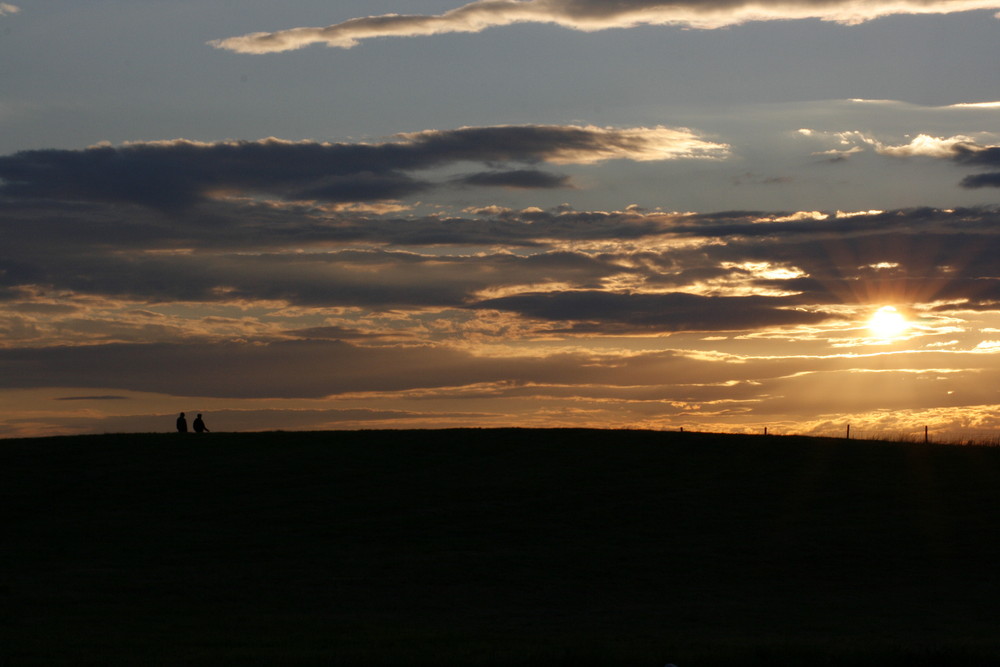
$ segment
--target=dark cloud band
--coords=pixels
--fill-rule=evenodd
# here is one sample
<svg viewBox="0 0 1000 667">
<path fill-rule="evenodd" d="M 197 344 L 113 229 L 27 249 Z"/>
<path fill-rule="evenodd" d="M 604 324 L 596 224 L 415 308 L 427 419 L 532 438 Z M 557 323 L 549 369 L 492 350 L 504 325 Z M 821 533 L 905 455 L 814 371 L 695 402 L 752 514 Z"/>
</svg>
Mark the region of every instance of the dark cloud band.
<svg viewBox="0 0 1000 667">
<path fill-rule="evenodd" d="M 130 202 L 166 210 L 181 210 L 206 199 L 233 194 L 263 195 L 290 200 L 312 199 L 335 202 L 359 202 L 401 198 L 432 188 L 433 184 L 412 176 L 413 172 L 463 161 L 496 164 L 541 162 L 589 164 L 610 159 L 624 159 L 641 161 L 725 157 L 729 147 L 703 139 L 691 130 L 660 127 L 615 129 L 589 126 L 497 126 L 402 134 L 393 141 L 376 144 L 292 142 L 271 138 L 258 141 L 202 143 L 183 140 L 94 147 L 83 150 L 33 150 L 0 157 L 0 196 L 59 201 Z M 565 179 L 528 169 L 468 176 L 468 183 L 483 186 L 532 187 L 566 187 Z"/>
</svg>

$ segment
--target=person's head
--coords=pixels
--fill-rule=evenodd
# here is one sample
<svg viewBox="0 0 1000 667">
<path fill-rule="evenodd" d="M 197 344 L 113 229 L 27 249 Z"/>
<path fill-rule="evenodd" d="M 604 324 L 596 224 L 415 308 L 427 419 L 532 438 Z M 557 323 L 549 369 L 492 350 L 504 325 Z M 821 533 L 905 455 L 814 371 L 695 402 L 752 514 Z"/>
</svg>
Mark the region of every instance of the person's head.
<svg viewBox="0 0 1000 667">
<path fill-rule="evenodd" d="M 202 414 L 200 413 L 198 413 L 197 417 L 200 418 L 202 417 Z"/>
<path fill-rule="evenodd" d="M 182 412 L 180 413 L 180 417 L 184 417 L 186 413 Z"/>
</svg>

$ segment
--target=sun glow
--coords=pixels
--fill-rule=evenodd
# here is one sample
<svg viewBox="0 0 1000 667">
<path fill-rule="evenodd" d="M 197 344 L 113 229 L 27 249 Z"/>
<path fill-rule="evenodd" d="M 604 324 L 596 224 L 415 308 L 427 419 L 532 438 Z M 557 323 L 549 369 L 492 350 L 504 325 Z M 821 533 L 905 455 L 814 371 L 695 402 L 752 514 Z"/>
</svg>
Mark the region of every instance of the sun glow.
<svg viewBox="0 0 1000 667">
<path fill-rule="evenodd" d="M 874 336 L 880 339 L 893 339 L 903 334 L 911 325 L 904 316 L 894 306 L 883 306 L 876 311 L 871 317 L 868 322 L 868 327 Z"/>
</svg>

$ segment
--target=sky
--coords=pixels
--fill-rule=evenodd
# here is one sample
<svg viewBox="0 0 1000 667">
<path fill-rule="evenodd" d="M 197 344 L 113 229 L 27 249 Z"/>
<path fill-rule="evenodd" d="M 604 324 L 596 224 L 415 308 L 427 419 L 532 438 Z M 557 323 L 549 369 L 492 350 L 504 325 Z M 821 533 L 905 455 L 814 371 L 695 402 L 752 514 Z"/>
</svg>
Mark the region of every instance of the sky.
<svg viewBox="0 0 1000 667">
<path fill-rule="evenodd" d="M 1000 0 L 476 0 L 18 0 L 0 3 L 0 437 L 173 430 L 177 413 L 202 414 L 213 431 L 476 427 L 591 427 L 818 435 L 913 436 L 926 428 L 939 440 L 997 439 L 1000 422 Z"/>
</svg>

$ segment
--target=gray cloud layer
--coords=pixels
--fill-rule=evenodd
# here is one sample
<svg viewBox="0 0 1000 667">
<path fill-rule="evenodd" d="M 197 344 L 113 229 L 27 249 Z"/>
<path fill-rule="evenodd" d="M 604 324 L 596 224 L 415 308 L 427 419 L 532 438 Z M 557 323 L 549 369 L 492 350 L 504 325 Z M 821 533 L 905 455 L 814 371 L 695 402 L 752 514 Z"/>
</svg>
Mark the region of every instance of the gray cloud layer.
<svg viewBox="0 0 1000 667">
<path fill-rule="evenodd" d="M 550 23 L 577 30 L 590 31 L 646 25 L 678 25 L 707 29 L 758 21 L 815 18 L 849 24 L 853 24 L 892 14 L 936 14 L 1000 8 L 998 0 L 831 0 L 769 0 L 753 2 L 746 0 L 683 0 L 675 2 L 644 0 L 479 0 L 435 16 L 391 14 L 358 18 L 325 27 L 302 27 L 272 32 L 261 32 L 209 42 L 215 47 L 242 53 L 261 54 L 299 49 L 314 44 L 324 44 L 331 47 L 350 48 L 365 39 L 393 36 L 406 37 L 452 33 L 476 33 L 488 28 L 519 23 Z"/>
<path fill-rule="evenodd" d="M 155 303 L 180 301 L 210 304 L 273 302 L 308 307 L 373 310 L 454 309 L 471 313 L 495 311 L 517 315 L 566 333 L 630 333 L 749 330 L 815 323 L 837 317 L 829 306 L 880 302 L 951 303 L 950 308 L 988 308 L 1000 299 L 1000 278 L 994 258 L 1000 253 L 1000 212 L 995 209 L 940 210 L 916 209 L 821 219 L 745 212 L 693 214 L 576 211 L 571 209 L 511 211 L 500 209 L 460 218 L 416 217 L 396 218 L 239 202 L 217 202 L 176 217 L 137 207 L 97 204 L 55 206 L 46 202 L 0 201 L 0 226 L 5 242 L 0 254 L 0 300 L 6 301 L 11 326 L 41 318 L 74 318 L 73 307 L 30 297 L 38 290 Z M 341 326 L 312 328 L 317 338 L 359 338 L 360 333 Z M 522 247 L 522 252 L 460 250 L 476 247 Z"/>
</svg>

